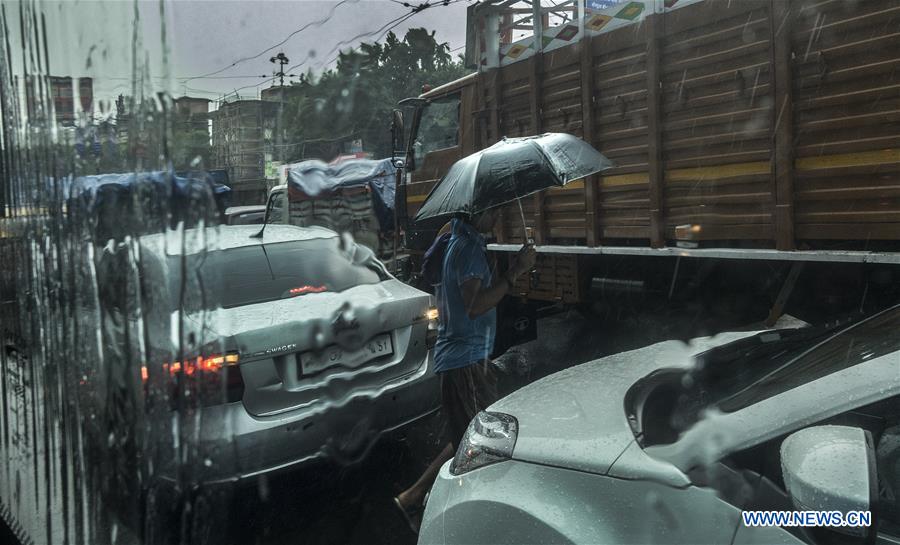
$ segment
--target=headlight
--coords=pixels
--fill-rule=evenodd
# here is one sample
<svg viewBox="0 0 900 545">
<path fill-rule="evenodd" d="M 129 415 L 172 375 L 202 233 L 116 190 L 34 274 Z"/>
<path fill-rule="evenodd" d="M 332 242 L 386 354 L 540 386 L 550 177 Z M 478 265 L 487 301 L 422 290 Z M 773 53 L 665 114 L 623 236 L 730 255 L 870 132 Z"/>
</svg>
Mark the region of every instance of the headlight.
<svg viewBox="0 0 900 545">
<path fill-rule="evenodd" d="M 490 464 L 506 460 L 511 458 L 517 437 L 518 425 L 515 417 L 503 413 L 482 411 L 477 414 L 468 427 L 450 466 L 450 472 L 454 475 L 460 475 Z"/>
</svg>

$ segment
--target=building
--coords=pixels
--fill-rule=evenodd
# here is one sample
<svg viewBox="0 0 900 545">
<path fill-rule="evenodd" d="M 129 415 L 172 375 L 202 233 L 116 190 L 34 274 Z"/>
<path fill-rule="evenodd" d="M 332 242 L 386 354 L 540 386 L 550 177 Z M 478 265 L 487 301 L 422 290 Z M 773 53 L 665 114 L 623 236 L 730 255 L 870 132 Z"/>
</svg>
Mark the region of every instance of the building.
<svg viewBox="0 0 900 545">
<path fill-rule="evenodd" d="M 25 76 L 24 83 L 25 106 L 29 119 L 36 121 L 41 121 L 45 119 L 43 108 L 44 102 L 40 97 L 45 85 L 54 106 L 54 119 L 58 125 L 70 127 L 75 125 L 76 117 L 76 111 L 84 112 L 90 118 L 93 113 L 93 78 L 85 77 L 75 79 L 69 76 Z M 79 104 L 80 108 L 76 110 L 76 103 L 75 82 L 77 84 Z"/>
<path fill-rule="evenodd" d="M 304 87 L 300 85 L 289 85 L 281 86 L 276 84 L 261 91 L 260 96 L 262 100 L 279 102 L 280 101 L 287 101 L 302 94 L 304 90 Z"/>
<path fill-rule="evenodd" d="M 178 168 L 189 168 L 193 165 L 201 165 L 206 168 L 212 167 L 212 149 L 210 145 L 210 117 L 209 106 L 210 100 L 205 98 L 184 96 L 174 99 L 173 126 L 173 137 L 176 148 L 172 150 L 173 160 Z"/>
<path fill-rule="evenodd" d="M 174 99 L 175 109 L 175 114 L 180 118 L 179 121 L 196 129 L 204 129 L 208 130 L 209 112 L 209 99 L 197 97 L 184 96 Z"/>
<path fill-rule="evenodd" d="M 274 150 L 275 132 L 279 103 L 273 100 L 237 100 L 221 103 L 216 111 L 211 113 L 212 127 L 213 156 L 212 161 L 214 167 L 227 169 L 232 187 L 233 193 L 232 203 L 236 205 L 265 203 L 267 194 L 267 166 L 271 171 Z"/>
</svg>

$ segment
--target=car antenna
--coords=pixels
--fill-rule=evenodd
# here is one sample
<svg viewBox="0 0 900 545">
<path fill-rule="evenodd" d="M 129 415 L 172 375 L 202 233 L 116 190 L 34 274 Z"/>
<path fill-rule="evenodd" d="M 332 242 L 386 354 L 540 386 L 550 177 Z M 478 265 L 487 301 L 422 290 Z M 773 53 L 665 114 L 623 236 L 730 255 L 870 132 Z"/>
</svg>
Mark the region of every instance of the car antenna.
<svg viewBox="0 0 900 545">
<path fill-rule="evenodd" d="M 270 207 L 267 204 L 266 210 L 264 215 L 264 219 L 262 227 L 259 232 L 255 234 L 250 236 L 250 238 L 258 238 L 262 239 L 263 237 L 264 231 L 268 223 L 268 220 Z"/>
<path fill-rule="evenodd" d="M 266 220 L 267 216 L 264 220 L 263 226 L 262 227 L 258 233 L 251 235 L 250 234 L 250 238 L 263 238 L 264 231 L 267 224 Z"/>
</svg>

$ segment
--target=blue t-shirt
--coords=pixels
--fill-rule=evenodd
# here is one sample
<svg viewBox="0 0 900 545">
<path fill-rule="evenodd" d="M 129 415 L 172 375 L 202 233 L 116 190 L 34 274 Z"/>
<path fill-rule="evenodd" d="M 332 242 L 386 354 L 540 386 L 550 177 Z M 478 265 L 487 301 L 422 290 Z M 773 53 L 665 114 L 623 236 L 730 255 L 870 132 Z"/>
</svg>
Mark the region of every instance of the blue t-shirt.
<svg viewBox="0 0 900 545">
<path fill-rule="evenodd" d="M 437 287 L 436 294 L 439 313 L 438 337 L 435 347 L 435 371 L 440 372 L 463 367 L 486 360 L 492 351 L 496 330 L 496 310 L 492 309 L 472 320 L 468 317 L 462 295 L 461 286 L 465 281 L 475 278 L 481 279 L 482 287 L 490 287 L 492 277 L 486 254 L 484 238 L 471 226 L 462 220 L 454 219 L 452 223 L 452 234 L 444 255 L 441 283 Z"/>
</svg>

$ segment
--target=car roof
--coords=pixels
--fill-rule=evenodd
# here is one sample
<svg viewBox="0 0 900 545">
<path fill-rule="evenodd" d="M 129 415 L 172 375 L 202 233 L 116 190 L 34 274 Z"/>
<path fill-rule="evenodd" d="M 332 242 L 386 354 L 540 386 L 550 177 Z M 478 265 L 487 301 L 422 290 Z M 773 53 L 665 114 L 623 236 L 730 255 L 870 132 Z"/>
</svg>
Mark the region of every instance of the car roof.
<svg viewBox="0 0 900 545">
<path fill-rule="evenodd" d="M 140 237 L 140 244 L 147 249 L 161 255 L 188 255 L 197 254 L 210 250 L 227 250 L 243 247 L 320 239 L 338 238 L 338 233 L 325 228 L 316 226 L 305 227 L 283 224 L 266 224 L 262 238 L 255 237 L 263 228 L 259 225 L 226 225 L 201 229 L 187 229 L 184 234 L 186 242 L 182 247 L 180 233 L 176 231 L 165 233 L 157 233 Z"/>
<path fill-rule="evenodd" d="M 249 205 L 228 207 L 225 211 L 225 215 L 233 215 L 256 212 L 265 212 L 266 208 L 266 204 L 260 204 L 256 205 Z"/>
</svg>

